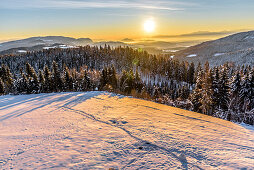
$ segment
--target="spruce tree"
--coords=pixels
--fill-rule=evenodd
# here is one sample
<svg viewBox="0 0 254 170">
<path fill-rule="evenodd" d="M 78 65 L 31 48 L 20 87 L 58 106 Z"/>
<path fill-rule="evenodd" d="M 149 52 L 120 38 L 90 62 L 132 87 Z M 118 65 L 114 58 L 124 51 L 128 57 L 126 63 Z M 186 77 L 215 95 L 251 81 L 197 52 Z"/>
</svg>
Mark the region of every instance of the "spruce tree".
<svg viewBox="0 0 254 170">
<path fill-rule="evenodd" d="M 40 88 L 39 92 L 45 92 L 44 89 L 45 91 L 44 87 L 45 89 L 45 79 L 44 74 L 42 70 L 39 70 L 39 78 Z"/>
<path fill-rule="evenodd" d="M 35 73 L 36 75 L 34 68 L 28 63 L 26 63 L 26 69 L 27 77 L 33 77 L 34 75 Z"/>
<path fill-rule="evenodd" d="M 136 69 L 135 76 L 135 81 L 134 79 L 135 83 L 135 89 L 140 93 L 143 87 L 143 85 L 142 81 L 140 77 L 140 75 L 138 71 L 138 69 Z"/>
<path fill-rule="evenodd" d="M 126 71 L 124 70 L 123 69 L 122 74 L 120 80 L 120 90 L 124 92 L 125 92 L 125 91 L 127 87 L 128 76 Z"/>
<path fill-rule="evenodd" d="M 5 94 L 4 85 L 4 84 L 2 80 L 2 78 L 0 78 L 0 95 L 1 95 Z"/>
<path fill-rule="evenodd" d="M 202 70 L 197 74 L 195 88 L 191 96 L 191 100 L 193 104 L 193 107 L 194 111 L 199 112 L 201 112 L 201 108 L 200 108 L 202 104 L 200 103 L 200 99 L 202 96 L 202 89 L 203 79 L 203 75 Z"/>
<path fill-rule="evenodd" d="M 227 111 L 228 107 L 229 97 L 229 86 L 228 69 L 224 66 L 223 66 L 221 74 L 222 74 L 219 80 L 218 96 L 219 98 L 218 104 L 220 109 L 224 110 L 222 111 Z"/>
<path fill-rule="evenodd" d="M 28 63 L 26 63 L 26 71 L 28 80 L 29 84 L 28 82 L 28 87 L 29 93 L 38 93 L 39 89 L 39 82 L 38 77 L 33 67 Z"/>
<path fill-rule="evenodd" d="M 250 83 L 250 98 L 251 96 L 250 101 L 251 99 L 250 108 L 251 106 L 250 110 L 254 109 L 254 67 L 251 72 L 249 77 Z"/>
<path fill-rule="evenodd" d="M 187 78 L 187 82 L 191 84 L 194 84 L 194 82 L 195 78 L 194 80 L 195 74 L 194 76 L 195 72 L 195 66 L 193 62 L 192 62 L 189 67 L 188 69 Z"/>
<path fill-rule="evenodd" d="M 62 91 L 63 89 L 63 83 L 60 72 L 58 66 L 58 64 L 54 61 L 53 60 L 52 67 L 52 77 L 53 83 L 52 81 L 53 85 L 53 90 L 56 92 Z"/>
<path fill-rule="evenodd" d="M 104 67 L 101 73 L 100 84 L 100 89 L 103 89 L 104 87 L 104 85 L 105 87 L 108 82 L 108 76 L 109 78 L 108 73 L 108 68 L 106 67 Z"/>
<path fill-rule="evenodd" d="M 126 89 L 125 89 L 128 95 L 129 94 L 130 94 L 132 89 L 135 89 L 135 79 L 134 81 L 135 77 L 134 74 L 132 69 L 131 69 L 128 74 L 127 83 Z"/>
<path fill-rule="evenodd" d="M 113 89 L 116 89 L 117 87 L 117 78 L 116 71 L 114 65 L 112 65 L 110 71 L 110 84 L 112 85 Z"/>
<path fill-rule="evenodd" d="M 21 84 L 21 91 L 24 93 L 30 94 L 31 92 L 31 90 L 29 86 L 29 81 L 25 73 L 22 72 L 21 75 L 22 73 Z"/>
<path fill-rule="evenodd" d="M 249 111 L 248 110 L 248 109 L 250 106 L 252 96 L 251 95 L 251 82 L 249 78 L 248 74 L 247 72 L 242 81 L 242 82 L 240 94 L 241 104 L 241 108 L 243 112 Z"/>
<path fill-rule="evenodd" d="M 53 86 L 52 79 L 52 75 L 47 65 L 44 67 L 45 82 L 45 87 L 44 88 L 45 92 L 52 92 L 53 87 L 51 86 Z"/>
<path fill-rule="evenodd" d="M 64 89 L 67 91 L 72 91 L 73 89 L 73 79 L 70 73 L 70 71 L 68 67 L 66 66 L 65 65 L 64 72 L 64 81 L 63 79 L 64 83 Z"/>
<path fill-rule="evenodd" d="M 13 76 L 8 66 L 2 64 L 1 68 L 0 69 L 0 78 L 2 78 L 3 83 L 4 81 L 5 86 L 5 90 L 7 94 L 13 92 L 14 90 L 14 85 Z"/>
<path fill-rule="evenodd" d="M 83 90 L 86 91 L 91 89 L 91 80 L 89 76 L 88 75 L 87 71 L 85 70 L 83 78 Z"/>
<path fill-rule="evenodd" d="M 212 72 L 209 68 L 209 66 L 207 63 L 205 67 L 205 72 L 202 84 L 202 88 L 200 102 L 201 105 L 200 108 L 204 114 L 212 115 L 213 111 L 213 100 L 212 95 L 213 97 L 212 80 Z"/>
<path fill-rule="evenodd" d="M 219 107 L 220 97 L 219 90 L 220 86 L 219 88 L 220 85 L 219 84 L 220 80 L 219 69 L 220 68 L 216 67 L 213 70 L 213 76 L 212 74 L 213 78 L 212 84 L 213 94 L 213 107 L 214 109 L 218 109 Z"/>
<path fill-rule="evenodd" d="M 240 99 L 241 83 L 241 76 L 238 70 L 237 73 L 232 78 L 232 80 L 230 84 L 230 96 L 229 109 L 233 110 L 234 111 L 239 111 L 240 107 L 239 105 L 240 103 Z"/>
<path fill-rule="evenodd" d="M 194 81 L 195 83 L 198 77 L 199 72 L 202 71 L 202 67 L 200 62 L 199 62 L 195 72 L 194 75 Z"/>
</svg>

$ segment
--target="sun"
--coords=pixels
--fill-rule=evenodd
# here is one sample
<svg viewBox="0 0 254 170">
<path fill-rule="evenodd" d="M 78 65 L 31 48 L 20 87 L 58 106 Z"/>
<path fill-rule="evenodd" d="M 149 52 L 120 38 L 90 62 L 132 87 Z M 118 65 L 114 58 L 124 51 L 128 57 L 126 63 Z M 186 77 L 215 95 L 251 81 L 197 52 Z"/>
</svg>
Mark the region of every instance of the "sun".
<svg viewBox="0 0 254 170">
<path fill-rule="evenodd" d="M 144 28 L 145 32 L 150 33 L 154 31 L 155 29 L 155 23 L 153 19 L 149 19 L 145 21 L 144 24 Z"/>
</svg>

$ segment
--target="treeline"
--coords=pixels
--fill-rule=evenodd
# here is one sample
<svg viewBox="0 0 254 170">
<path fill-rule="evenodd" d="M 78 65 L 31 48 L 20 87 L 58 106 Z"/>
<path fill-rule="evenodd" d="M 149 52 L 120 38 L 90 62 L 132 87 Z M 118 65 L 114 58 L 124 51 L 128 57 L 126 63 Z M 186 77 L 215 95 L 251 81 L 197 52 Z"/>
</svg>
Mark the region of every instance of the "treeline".
<svg viewBox="0 0 254 170">
<path fill-rule="evenodd" d="M 150 100 L 169 105 L 195 111 L 209 115 L 237 122 L 242 122 L 253 125 L 254 123 L 254 69 L 249 66 L 235 67 L 227 64 L 218 67 L 210 68 L 207 62 L 203 69 L 200 64 L 195 68 L 194 63 L 180 62 L 177 60 L 172 60 L 168 55 L 151 55 L 146 52 L 139 49 L 136 50 L 128 47 L 118 47 L 113 49 L 109 46 L 101 47 L 94 47 L 87 46 L 71 49 L 52 49 L 29 53 L 22 55 L 0 56 L 0 62 L 2 65 L 0 68 L 0 94 L 20 94 L 43 93 L 70 91 L 80 91 L 103 90 L 114 92 Z"/>
</svg>

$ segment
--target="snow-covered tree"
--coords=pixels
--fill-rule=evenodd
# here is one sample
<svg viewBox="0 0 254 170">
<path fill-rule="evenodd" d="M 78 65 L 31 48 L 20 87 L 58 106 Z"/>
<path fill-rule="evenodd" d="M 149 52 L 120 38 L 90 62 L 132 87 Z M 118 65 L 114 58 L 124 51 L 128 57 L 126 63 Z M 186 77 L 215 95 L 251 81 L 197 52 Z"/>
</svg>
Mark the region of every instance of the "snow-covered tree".
<svg viewBox="0 0 254 170">
<path fill-rule="evenodd" d="M 2 78 L 0 78 L 0 95 L 3 95 L 5 92 L 4 88 L 4 84 L 2 80 Z"/>
<path fill-rule="evenodd" d="M 230 96 L 229 109 L 235 112 L 239 111 L 240 107 L 240 98 L 241 82 L 241 76 L 239 72 L 239 70 L 232 78 L 232 80 L 230 84 Z"/>
<path fill-rule="evenodd" d="M 219 82 L 218 95 L 219 99 L 218 104 L 219 108 L 225 111 L 228 109 L 229 95 L 229 84 L 228 71 L 227 67 L 223 66 L 222 69 L 221 74 L 221 78 L 220 76 Z"/>
<path fill-rule="evenodd" d="M 212 95 L 213 97 L 212 81 L 213 83 L 212 76 L 212 72 L 209 66 L 208 61 L 205 66 L 205 72 L 203 76 L 202 87 L 201 93 L 200 104 L 201 104 L 200 108 L 204 114 L 212 115 L 213 111 L 213 100 Z"/>
<path fill-rule="evenodd" d="M 62 91 L 63 87 L 63 83 L 60 72 L 58 66 L 58 64 L 54 61 L 53 60 L 52 67 L 52 83 L 54 84 L 53 87 L 54 91 Z"/>
<path fill-rule="evenodd" d="M 203 81 L 202 76 L 203 78 L 203 74 L 202 70 L 197 74 L 195 88 L 191 96 L 191 100 L 193 104 L 194 110 L 194 111 L 199 112 L 201 112 L 200 106 L 201 107 L 200 99 L 202 96 L 202 87 Z"/>
<path fill-rule="evenodd" d="M 254 96 L 251 96 L 251 82 L 249 78 L 248 74 L 244 76 L 242 82 L 240 93 L 241 105 L 242 107 L 241 108 L 243 112 L 246 112 L 248 109 L 250 105 L 251 101 L 251 98 Z"/>
</svg>

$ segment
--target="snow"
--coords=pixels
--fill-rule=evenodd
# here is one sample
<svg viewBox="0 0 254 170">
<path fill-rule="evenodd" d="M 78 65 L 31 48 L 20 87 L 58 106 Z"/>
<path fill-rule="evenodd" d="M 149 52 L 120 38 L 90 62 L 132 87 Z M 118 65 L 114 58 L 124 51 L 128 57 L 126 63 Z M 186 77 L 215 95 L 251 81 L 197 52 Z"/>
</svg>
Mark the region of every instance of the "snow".
<svg viewBox="0 0 254 170">
<path fill-rule="evenodd" d="M 48 49 L 59 48 L 64 49 L 73 48 L 77 48 L 79 47 L 65 45 L 61 45 L 57 46 L 49 47 L 44 47 L 42 48 L 47 50 Z"/>
<path fill-rule="evenodd" d="M 71 48 L 75 48 L 77 47 L 65 45 L 59 45 L 59 48 L 66 49 Z"/>
<path fill-rule="evenodd" d="M 252 128 L 242 124 L 237 124 L 213 117 L 155 103 L 105 92 L 95 91 L 97 92 L 54 93 L 12 96 L 0 96 L 0 169 L 99 169 L 107 169 L 111 168 L 120 169 L 242 169 L 252 169 L 254 165 L 254 132 Z"/>
<path fill-rule="evenodd" d="M 27 51 L 25 50 L 19 50 L 16 52 L 21 53 L 27 53 Z"/>
<path fill-rule="evenodd" d="M 178 50 L 161 50 L 164 52 L 170 52 L 174 53 L 180 51 Z"/>
<path fill-rule="evenodd" d="M 198 55 L 196 54 L 191 54 L 185 57 L 191 58 L 192 57 L 196 57 Z"/>
<path fill-rule="evenodd" d="M 44 47 L 42 48 L 46 50 L 56 48 L 56 46 L 52 46 L 54 47 Z"/>
<path fill-rule="evenodd" d="M 220 56 L 226 54 L 224 53 L 215 53 L 214 55 L 215 57 Z"/>
<path fill-rule="evenodd" d="M 254 36 L 248 36 L 244 38 L 244 40 L 249 39 L 254 39 Z"/>
</svg>

